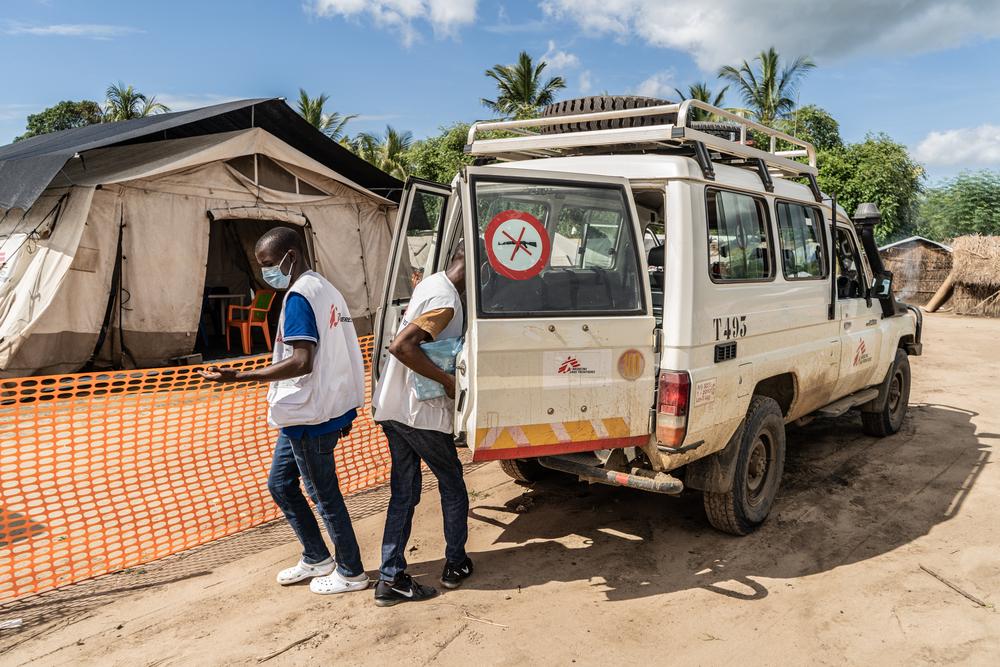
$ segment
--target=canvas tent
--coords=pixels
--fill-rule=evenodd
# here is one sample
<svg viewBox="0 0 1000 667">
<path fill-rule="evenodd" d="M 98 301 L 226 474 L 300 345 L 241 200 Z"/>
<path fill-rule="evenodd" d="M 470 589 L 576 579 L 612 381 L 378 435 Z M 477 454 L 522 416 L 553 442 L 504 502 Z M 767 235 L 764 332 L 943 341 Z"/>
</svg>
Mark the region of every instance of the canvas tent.
<svg viewBox="0 0 1000 667">
<path fill-rule="evenodd" d="M 343 292 L 360 331 L 369 328 L 380 293 L 401 183 L 364 162 L 318 132 L 280 100 L 251 100 L 204 109 L 66 131 L 0 148 L 0 376 L 71 372 L 93 361 L 112 366 L 155 366 L 194 350 L 204 323 L 206 290 L 211 286 L 248 293 L 263 286 L 251 253 L 254 241 L 266 229 L 280 224 L 300 231 L 318 270 Z"/>
</svg>

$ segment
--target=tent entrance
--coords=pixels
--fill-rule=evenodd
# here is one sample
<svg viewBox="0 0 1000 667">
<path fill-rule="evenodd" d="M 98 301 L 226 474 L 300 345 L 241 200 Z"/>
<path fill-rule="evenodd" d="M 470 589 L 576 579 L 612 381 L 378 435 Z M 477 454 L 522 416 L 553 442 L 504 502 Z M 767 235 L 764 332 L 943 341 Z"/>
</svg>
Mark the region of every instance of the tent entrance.
<svg viewBox="0 0 1000 667">
<path fill-rule="evenodd" d="M 202 354 L 204 359 L 215 359 L 267 352 L 263 330 L 259 327 L 250 327 L 250 348 L 245 351 L 242 343 L 240 329 L 236 327 L 227 327 L 231 306 L 247 307 L 254 304 L 259 291 L 272 289 L 263 282 L 254 253 L 255 244 L 264 233 L 276 227 L 287 227 L 299 234 L 311 258 L 311 246 L 306 228 L 294 223 L 263 219 L 229 218 L 214 218 L 210 216 L 209 245 L 196 351 Z M 279 292 L 270 302 L 266 317 L 272 345 L 277 326 L 283 292 Z M 249 311 L 242 310 L 231 313 L 243 319 L 249 317 Z M 230 343 L 227 349 L 226 329 L 229 328 Z"/>
</svg>

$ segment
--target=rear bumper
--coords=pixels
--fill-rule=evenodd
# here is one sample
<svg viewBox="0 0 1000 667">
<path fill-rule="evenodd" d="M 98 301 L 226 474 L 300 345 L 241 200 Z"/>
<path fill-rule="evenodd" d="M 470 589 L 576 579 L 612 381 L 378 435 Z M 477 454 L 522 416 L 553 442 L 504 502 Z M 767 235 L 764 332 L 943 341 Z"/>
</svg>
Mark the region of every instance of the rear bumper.
<svg viewBox="0 0 1000 667">
<path fill-rule="evenodd" d="M 533 458 L 594 451 L 604 449 L 613 449 L 629 447 L 642 447 L 649 439 L 648 435 L 638 436 L 566 442 L 561 443 L 485 449 L 477 449 L 473 454 L 473 462 L 497 460 Z"/>
</svg>

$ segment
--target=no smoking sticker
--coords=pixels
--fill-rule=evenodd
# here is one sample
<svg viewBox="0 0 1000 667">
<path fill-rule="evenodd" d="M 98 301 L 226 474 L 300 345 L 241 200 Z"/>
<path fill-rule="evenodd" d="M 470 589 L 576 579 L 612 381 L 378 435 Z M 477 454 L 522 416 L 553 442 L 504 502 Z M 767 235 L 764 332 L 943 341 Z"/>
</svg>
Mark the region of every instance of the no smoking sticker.
<svg viewBox="0 0 1000 667">
<path fill-rule="evenodd" d="M 501 275 L 514 280 L 527 280 L 539 274 L 549 261 L 551 246 L 547 231 L 539 220 L 527 212 L 514 210 L 506 210 L 493 217 L 485 231 L 484 240 L 490 265 Z"/>
</svg>

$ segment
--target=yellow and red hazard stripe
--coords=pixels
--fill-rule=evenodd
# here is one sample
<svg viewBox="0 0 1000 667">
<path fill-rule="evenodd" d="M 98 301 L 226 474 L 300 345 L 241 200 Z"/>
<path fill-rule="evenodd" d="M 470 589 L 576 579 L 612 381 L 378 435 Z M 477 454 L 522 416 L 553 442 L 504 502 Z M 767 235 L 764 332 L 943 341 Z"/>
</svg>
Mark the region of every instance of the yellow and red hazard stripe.
<svg viewBox="0 0 1000 667">
<path fill-rule="evenodd" d="M 474 461 L 496 460 L 561 454 L 641 445 L 648 439 L 648 435 L 633 436 L 624 417 L 613 418 L 482 428 L 476 430 Z"/>
</svg>

